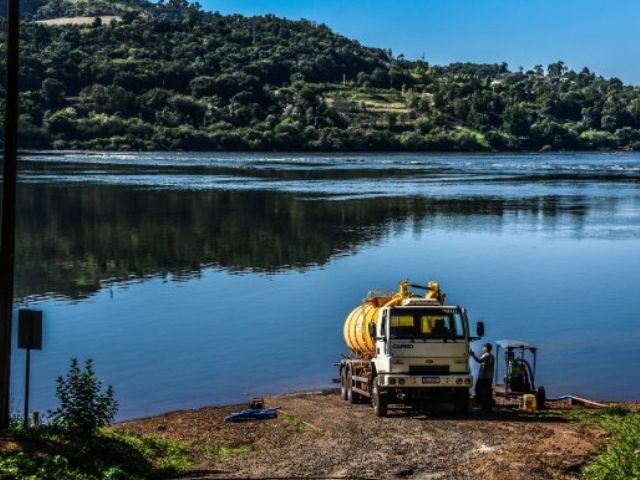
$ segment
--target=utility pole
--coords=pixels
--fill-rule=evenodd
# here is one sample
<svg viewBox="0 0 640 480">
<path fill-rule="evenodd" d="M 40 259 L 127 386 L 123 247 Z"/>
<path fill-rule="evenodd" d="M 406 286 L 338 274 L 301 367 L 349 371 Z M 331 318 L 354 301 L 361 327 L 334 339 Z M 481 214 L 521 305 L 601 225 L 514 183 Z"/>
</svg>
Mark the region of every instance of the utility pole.
<svg viewBox="0 0 640 480">
<path fill-rule="evenodd" d="M 0 432 L 8 429 L 10 418 L 10 385 L 13 295 L 14 272 L 15 232 L 17 149 L 18 111 L 19 45 L 19 0 L 8 0 L 7 5 L 7 66 L 4 153 L 2 215 L 0 237 Z"/>
</svg>

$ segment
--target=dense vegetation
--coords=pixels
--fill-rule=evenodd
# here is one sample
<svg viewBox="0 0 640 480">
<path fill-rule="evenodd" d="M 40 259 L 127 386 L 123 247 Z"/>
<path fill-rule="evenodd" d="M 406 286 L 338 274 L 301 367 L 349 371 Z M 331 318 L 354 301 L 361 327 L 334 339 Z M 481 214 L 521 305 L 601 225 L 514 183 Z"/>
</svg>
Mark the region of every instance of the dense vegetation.
<svg viewBox="0 0 640 480">
<path fill-rule="evenodd" d="M 27 431 L 15 424 L 6 441 L 13 447 L 0 451 L 0 480 L 112 480 L 148 480 L 174 477 L 189 468 L 192 462 L 188 451 L 184 446 L 164 440 L 156 436 L 117 433 L 108 428 L 103 429 L 90 441 L 82 441 L 67 436 L 57 428 L 49 426 L 40 426 Z"/>
<path fill-rule="evenodd" d="M 150 2 L 146 2 L 143 0 L 118 0 L 114 1 L 110 0 L 20 0 L 20 10 L 23 16 L 30 19 L 44 19 L 71 16 L 97 16 L 117 14 L 122 14 L 133 11 L 152 6 Z M 0 0 L 0 16 L 5 14 L 7 7 L 7 0 Z"/>
<path fill-rule="evenodd" d="M 636 411 L 629 411 L 620 406 L 613 406 L 601 411 L 583 411 L 571 412 L 570 417 L 576 419 L 589 426 L 606 432 L 608 436 L 605 447 L 595 455 L 591 459 L 582 469 L 580 478 L 584 480 L 628 480 L 640 478 L 640 413 Z"/>
<path fill-rule="evenodd" d="M 595 75 L 586 68 L 576 73 L 560 62 L 527 70 L 510 71 L 506 64 L 484 65 L 459 63 L 443 67 L 393 56 L 390 51 L 368 48 L 332 32 L 327 26 L 305 21 L 289 21 L 271 16 L 257 17 L 227 16 L 202 11 L 198 5 L 179 0 L 153 4 L 138 0 L 116 2 L 77 0 L 43 0 L 28 3 L 23 31 L 21 74 L 21 145 L 26 148 L 253 150 L 446 150 L 640 149 L 640 88 Z M 35 19 L 68 16 L 118 14 L 122 20 L 81 25 L 52 25 L 37 23 Z"/>
</svg>

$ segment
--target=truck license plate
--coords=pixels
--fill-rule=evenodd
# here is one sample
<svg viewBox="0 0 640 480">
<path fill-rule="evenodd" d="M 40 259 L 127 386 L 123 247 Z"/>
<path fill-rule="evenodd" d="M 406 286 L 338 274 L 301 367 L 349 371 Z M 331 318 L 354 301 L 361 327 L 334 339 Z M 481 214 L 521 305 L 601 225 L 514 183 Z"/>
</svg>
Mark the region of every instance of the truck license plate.
<svg viewBox="0 0 640 480">
<path fill-rule="evenodd" d="M 435 384 L 440 383 L 440 378 L 438 377 L 422 377 L 422 382 L 426 384 Z"/>
</svg>

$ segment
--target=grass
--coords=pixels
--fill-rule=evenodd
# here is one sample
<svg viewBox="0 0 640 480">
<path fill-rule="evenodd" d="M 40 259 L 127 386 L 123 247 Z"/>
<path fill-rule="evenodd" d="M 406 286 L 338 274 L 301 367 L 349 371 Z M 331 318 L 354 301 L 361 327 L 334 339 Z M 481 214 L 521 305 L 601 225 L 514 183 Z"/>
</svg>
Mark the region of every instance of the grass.
<svg viewBox="0 0 640 480">
<path fill-rule="evenodd" d="M 140 455 L 148 466 L 147 473 L 158 476 L 185 471 L 192 466 L 192 460 L 190 455 L 185 447 L 177 443 L 168 441 L 159 437 L 149 434 L 142 435 L 124 434 L 109 432 L 105 435 L 126 448 L 127 449 Z"/>
<path fill-rule="evenodd" d="M 286 412 L 281 412 L 280 415 L 282 423 L 285 425 L 291 426 L 299 430 L 318 430 L 314 425 L 299 418 L 293 415 L 285 413 Z"/>
<path fill-rule="evenodd" d="M 608 433 L 609 437 L 604 449 L 591 458 L 589 462 L 583 467 L 578 478 L 585 480 L 640 480 L 640 412 L 631 412 L 620 406 L 614 406 L 603 410 L 574 410 L 567 415 L 573 420 L 588 426 L 596 427 Z"/>
<path fill-rule="evenodd" d="M 25 432 L 19 427 L 14 427 L 9 438 L 15 448 L 0 451 L 0 480 L 16 479 L 95 480 L 120 480 L 159 479 L 185 471 L 191 466 L 192 460 L 186 448 L 181 445 L 150 435 L 119 434 L 106 427 L 92 439 L 83 441 L 69 440 L 57 429 L 45 426 Z"/>
<path fill-rule="evenodd" d="M 241 456 L 250 454 L 257 449 L 252 445 L 235 445 L 237 446 L 226 445 L 218 441 L 217 441 L 206 444 L 201 454 L 207 459 L 218 458 L 224 460 L 229 460 Z"/>
</svg>

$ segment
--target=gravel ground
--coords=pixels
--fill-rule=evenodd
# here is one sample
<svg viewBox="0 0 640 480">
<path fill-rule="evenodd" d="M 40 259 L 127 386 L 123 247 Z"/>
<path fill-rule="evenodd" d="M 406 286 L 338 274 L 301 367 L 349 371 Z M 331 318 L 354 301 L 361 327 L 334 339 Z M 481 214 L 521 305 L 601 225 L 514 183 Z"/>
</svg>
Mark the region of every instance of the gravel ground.
<svg viewBox="0 0 640 480">
<path fill-rule="evenodd" d="M 499 408 L 492 414 L 473 412 L 467 417 L 456 417 L 442 409 L 438 412 L 420 413 L 408 410 L 396 411 L 388 418 L 376 418 L 369 404 L 351 405 L 341 400 L 336 391 L 296 394 L 266 399 L 268 405 L 281 407 L 278 419 L 243 423 L 225 423 L 222 419 L 231 412 L 241 410 L 244 406 L 213 407 L 179 412 L 119 424 L 116 428 L 123 431 L 155 434 L 187 445 L 196 459 L 196 467 L 182 479 L 251 478 L 289 478 L 312 477 L 318 478 L 427 479 L 539 479 L 564 478 L 576 470 L 602 442 L 600 434 L 565 420 L 552 412 L 537 415 L 523 414 L 507 408 Z"/>
</svg>

